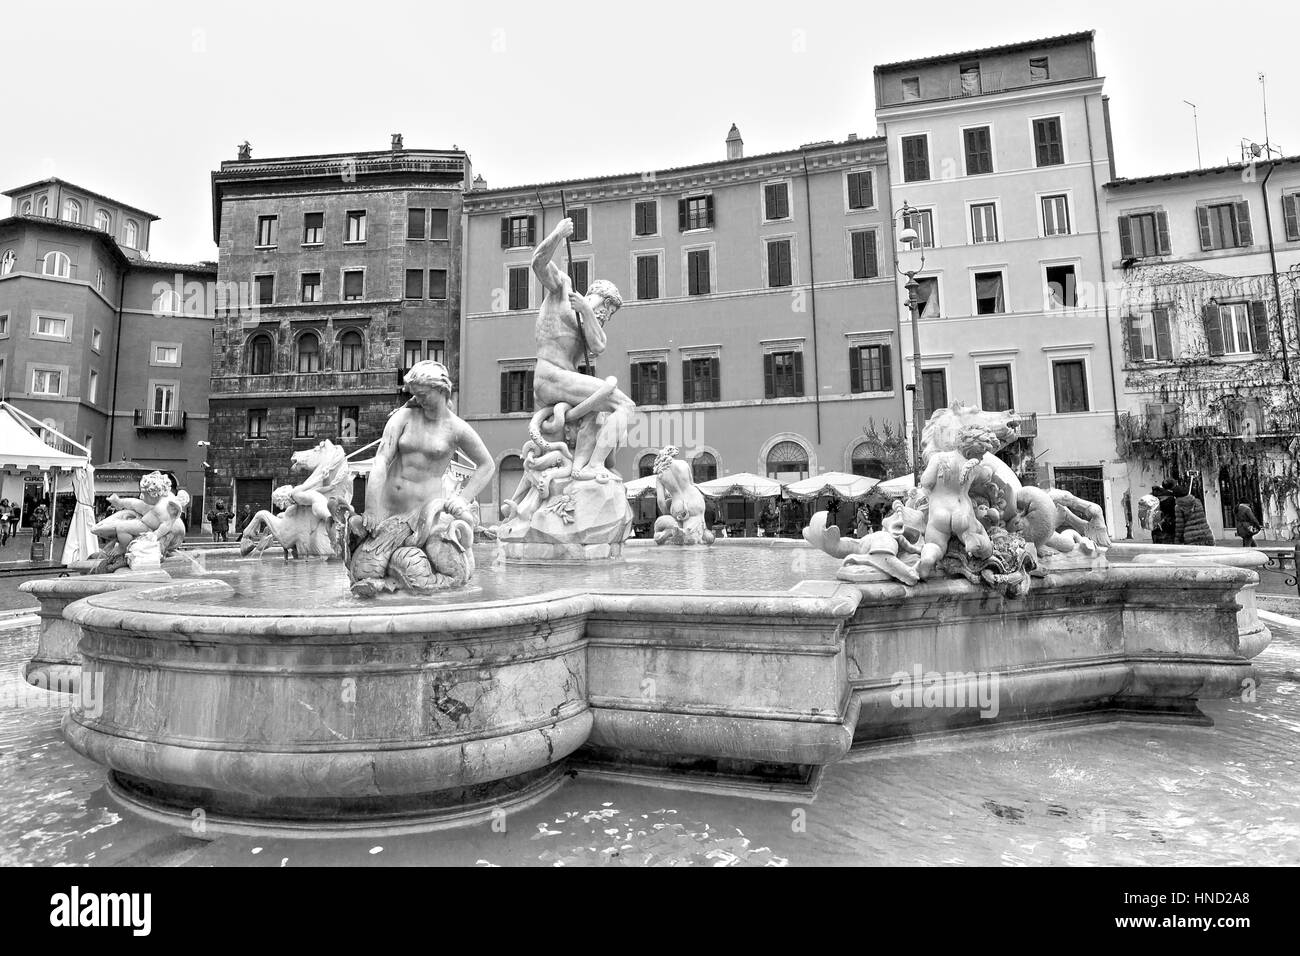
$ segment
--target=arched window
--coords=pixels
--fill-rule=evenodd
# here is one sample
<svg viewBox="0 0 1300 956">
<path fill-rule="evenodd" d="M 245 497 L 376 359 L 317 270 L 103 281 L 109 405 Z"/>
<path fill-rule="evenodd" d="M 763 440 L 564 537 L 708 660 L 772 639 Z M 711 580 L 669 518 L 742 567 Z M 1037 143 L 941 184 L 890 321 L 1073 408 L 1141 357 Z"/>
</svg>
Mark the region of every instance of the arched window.
<svg viewBox="0 0 1300 956">
<path fill-rule="evenodd" d="M 21 215 L 30 215 L 32 211 L 32 203 L 30 199 L 23 201 L 20 212 Z"/>
<path fill-rule="evenodd" d="M 364 343 L 361 334 L 352 330 L 342 333 L 339 342 L 340 356 L 339 367 L 341 371 L 348 372 L 361 371 L 364 367 Z"/>
<path fill-rule="evenodd" d="M 173 290 L 168 290 L 161 293 L 157 299 L 156 310 L 158 314 L 167 315 L 181 314 L 182 308 L 182 302 L 179 293 Z"/>
<path fill-rule="evenodd" d="M 48 217 L 49 209 L 49 201 L 48 196 L 42 196 L 38 199 L 37 206 L 37 215 L 44 217 Z"/>
<path fill-rule="evenodd" d="M 12 272 L 16 263 L 16 253 L 12 250 L 7 250 L 0 259 L 0 275 L 7 275 Z"/>
<path fill-rule="evenodd" d="M 248 344 L 248 373 L 254 375 L 266 375 L 271 374 L 273 363 L 273 345 L 269 336 L 263 333 L 253 335 Z"/>
<path fill-rule="evenodd" d="M 717 479 L 717 463 L 715 458 L 710 452 L 701 452 L 691 460 L 693 480 L 697 484 Z"/>
<path fill-rule="evenodd" d="M 851 457 L 851 468 L 852 474 L 883 480 L 887 477 L 887 470 L 883 463 L 877 455 L 878 449 L 869 442 L 862 442 L 854 448 Z"/>
<path fill-rule="evenodd" d="M 111 232 L 111 218 L 109 213 L 103 209 L 98 209 L 95 214 L 94 219 L 94 224 L 95 228 L 105 232 Z"/>
<path fill-rule="evenodd" d="M 133 220 L 127 220 L 124 229 L 124 244 L 128 247 L 134 249 L 138 248 L 139 234 L 139 225 Z"/>
<path fill-rule="evenodd" d="M 69 198 L 64 201 L 62 216 L 63 220 L 74 223 L 81 223 L 82 208 L 80 202 L 71 198 Z"/>
<path fill-rule="evenodd" d="M 301 373 L 317 372 L 321 371 L 321 359 L 319 339 L 314 332 L 306 332 L 300 336 L 297 342 L 297 371 Z"/>
<path fill-rule="evenodd" d="M 62 252 L 53 251 L 44 256 L 43 269 L 44 274 L 67 278 L 70 274 L 70 258 Z"/>
<path fill-rule="evenodd" d="M 640 478 L 648 477 L 654 474 L 654 470 L 655 454 L 646 454 L 639 459 L 638 464 L 638 470 Z"/>
<path fill-rule="evenodd" d="M 785 482 L 800 480 L 809 477 L 808 453 L 805 448 L 796 442 L 787 440 L 776 443 L 768 453 L 766 463 L 767 476 L 778 481 Z"/>
</svg>

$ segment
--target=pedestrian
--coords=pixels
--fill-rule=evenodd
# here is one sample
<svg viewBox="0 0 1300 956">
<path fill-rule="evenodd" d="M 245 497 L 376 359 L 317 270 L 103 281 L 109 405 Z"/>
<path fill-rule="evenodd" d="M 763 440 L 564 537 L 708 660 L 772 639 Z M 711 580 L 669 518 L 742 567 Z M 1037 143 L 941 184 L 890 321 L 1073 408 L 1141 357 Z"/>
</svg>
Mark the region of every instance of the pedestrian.
<svg viewBox="0 0 1300 956">
<path fill-rule="evenodd" d="M 1167 477 L 1162 484 L 1159 508 L 1160 517 L 1161 539 L 1159 543 L 1168 544 L 1175 543 L 1176 528 L 1175 509 L 1177 498 L 1175 491 L 1177 486 L 1175 480 Z"/>
<path fill-rule="evenodd" d="M 1122 506 L 1125 518 L 1126 534 L 1125 536 L 1127 540 L 1132 540 L 1131 526 L 1132 522 L 1131 495 L 1129 490 L 1125 489 L 1122 496 Z"/>
<path fill-rule="evenodd" d="M 0 499 L 0 546 L 6 545 L 10 535 L 10 519 L 12 512 L 12 507 L 7 499 Z"/>
<path fill-rule="evenodd" d="M 1152 513 L 1159 507 L 1158 486 L 1152 488 L 1150 492 L 1138 499 L 1138 515 L 1140 527 L 1144 530 L 1150 530 L 1152 526 Z"/>
<path fill-rule="evenodd" d="M 1214 546 L 1216 542 L 1208 525 L 1203 504 L 1190 494 L 1187 485 L 1180 485 L 1175 490 L 1176 499 L 1175 506 L 1175 543 L 1196 546 Z"/>
<path fill-rule="evenodd" d="M 249 504 L 245 504 L 240 513 L 238 521 L 236 525 L 236 532 L 241 535 L 247 526 L 252 520 L 253 516 L 253 512 Z"/>
<path fill-rule="evenodd" d="M 215 510 L 206 515 L 212 529 L 213 541 L 227 542 L 230 522 L 234 515 L 227 511 L 225 501 L 217 498 Z"/>
<path fill-rule="evenodd" d="M 45 504 L 41 503 L 36 507 L 31 516 L 31 523 L 33 531 L 33 542 L 39 541 L 43 536 L 44 530 L 49 520 L 48 510 Z"/>
<path fill-rule="evenodd" d="M 1255 536 L 1261 529 L 1252 507 L 1247 502 L 1240 502 L 1236 509 L 1236 531 L 1238 536 L 1242 538 L 1242 545 L 1246 548 L 1255 548 Z"/>
</svg>

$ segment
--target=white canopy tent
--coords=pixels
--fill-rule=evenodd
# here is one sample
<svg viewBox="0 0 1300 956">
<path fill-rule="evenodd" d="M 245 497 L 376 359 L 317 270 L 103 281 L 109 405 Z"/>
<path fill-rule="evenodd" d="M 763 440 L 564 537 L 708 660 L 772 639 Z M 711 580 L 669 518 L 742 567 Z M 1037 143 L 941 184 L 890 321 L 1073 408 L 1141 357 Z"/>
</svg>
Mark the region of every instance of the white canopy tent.
<svg viewBox="0 0 1300 956">
<path fill-rule="evenodd" d="M 866 498 L 871 489 L 878 484 L 878 479 L 839 472 L 828 472 L 792 483 L 785 487 L 784 492 L 787 496 L 803 501 L 809 501 L 826 496 L 835 496 L 846 501 L 860 501 Z"/>
<path fill-rule="evenodd" d="M 888 498 L 904 498 L 915 486 L 914 477 L 911 473 L 881 482 L 873 487 L 872 492 L 877 495 Z"/>
<path fill-rule="evenodd" d="M 657 485 L 657 476 L 650 475 L 645 477 L 625 482 L 625 494 L 628 499 L 637 499 L 644 495 L 655 495 Z"/>
<path fill-rule="evenodd" d="M 70 471 L 74 477 L 73 487 L 77 500 L 65 545 L 62 563 L 66 564 L 89 555 L 94 550 L 89 530 L 93 520 L 93 470 L 90 464 L 88 449 L 8 402 L 0 401 L 0 470 L 19 472 L 36 469 L 42 472 L 53 471 L 54 501 L 58 498 L 59 471 Z"/>
<path fill-rule="evenodd" d="M 753 500 L 754 499 L 777 497 L 781 494 L 782 486 L 777 480 L 749 473 L 738 473 L 717 478 L 697 485 L 700 490 L 706 497 L 715 498 L 738 496 Z"/>
</svg>

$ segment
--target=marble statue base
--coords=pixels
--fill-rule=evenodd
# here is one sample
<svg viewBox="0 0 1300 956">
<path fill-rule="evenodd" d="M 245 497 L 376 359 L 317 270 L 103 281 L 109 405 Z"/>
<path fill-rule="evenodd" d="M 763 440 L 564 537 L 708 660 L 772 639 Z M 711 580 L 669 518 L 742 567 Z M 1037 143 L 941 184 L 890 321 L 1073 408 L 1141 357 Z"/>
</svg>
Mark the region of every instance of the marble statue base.
<svg viewBox="0 0 1300 956">
<path fill-rule="evenodd" d="M 545 502 L 528 514 L 521 514 L 500 524 L 497 529 L 497 537 L 506 559 L 525 561 L 603 561 L 621 557 L 623 543 L 631 530 L 632 513 L 627 501 L 623 482 L 615 477 L 606 481 L 565 479 L 554 481 Z"/>
</svg>

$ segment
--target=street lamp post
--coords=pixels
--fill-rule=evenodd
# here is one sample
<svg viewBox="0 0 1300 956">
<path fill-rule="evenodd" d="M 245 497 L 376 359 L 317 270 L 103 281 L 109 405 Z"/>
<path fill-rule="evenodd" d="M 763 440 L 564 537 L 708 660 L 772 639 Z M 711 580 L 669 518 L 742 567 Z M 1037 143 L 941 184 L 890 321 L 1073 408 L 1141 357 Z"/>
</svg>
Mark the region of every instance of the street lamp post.
<svg viewBox="0 0 1300 956">
<path fill-rule="evenodd" d="M 924 406 L 922 390 L 922 362 L 919 329 L 919 315 L 920 305 L 918 295 L 919 284 L 915 275 L 924 268 L 925 258 L 923 240 L 912 223 L 916 211 L 905 202 L 902 208 L 894 215 L 903 225 L 898 234 L 899 245 L 895 259 L 897 272 L 906 277 L 907 303 L 910 315 L 912 345 L 913 383 L 908 387 L 913 391 L 912 411 L 913 415 L 912 448 L 914 486 L 919 487 L 921 471 L 921 436 Z"/>
<path fill-rule="evenodd" d="M 205 459 L 202 464 L 203 472 L 200 518 L 200 534 L 204 533 L 204 527 L 205 515 L 209 510 L 206 495 L 206 486 L 209 464 Z M 211 445 L 210 441 L 202 440 L 196 442 L 196 445 L 203 449 L 206 460 L 207 450 Z M 208 532 L 210 535 L 211 531 L 209 526 Z"/>
</svg>

